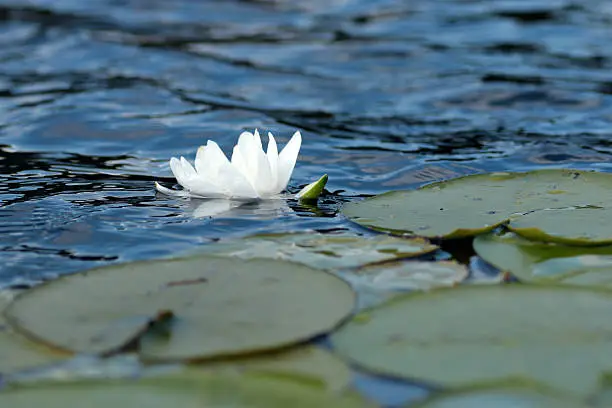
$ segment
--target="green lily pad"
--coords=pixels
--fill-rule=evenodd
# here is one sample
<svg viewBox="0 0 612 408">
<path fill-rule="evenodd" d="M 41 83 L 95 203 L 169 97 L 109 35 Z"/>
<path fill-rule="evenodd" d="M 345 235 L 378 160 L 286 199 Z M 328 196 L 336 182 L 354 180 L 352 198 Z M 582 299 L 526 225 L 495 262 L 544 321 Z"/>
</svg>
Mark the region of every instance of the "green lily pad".
<svg viewBox="0 0 612 408">
<path fill-rule="evenodd" d="M 356 396 L 341 396 L 330 393 L 321 388 L 286 379 L 257 376 L 246 376 L 224 375 L 217 373 L 200 373 L 196 375 L 178 375 L 162 377 L 154 377 L 137 380 L 105 381 L 91 381 L 43 384 L 32 386 L 10 388 L 0 392 L 0 406 L 15 408 L 29 408 L 34 407 L 59 408 L 84 406 L 84 400 L 88 408 L 129 407 L 174 407 L 241 408 L 284 408 L 288 407 L 305 408 L 327 407 L 350 408 L 369 406 Z"/>
<path fill-rule="evenodd" d="M 56 352 L 39 344 L 32 342 L 13 332 L 7 325 L 2 317 L 2 313 L 10 303 L 10 296 L 4 296 L 7 292 L 0 292 L 0 373 L 4 374 L 37 366 L 45 365 L 59 361 L 66 358 L 65 354 Z"/>
<path fill-rule="evenodd" d="M 577 246 L 592 246 L 612 244 L 612 231 L 610 227 L 612 220 L 612 208 L 599 208 L 587 207 L 537 211 L 512 219 L 508 226 L 511 231 L 528 239 Z"/>
<path fill-rule="evenodd" d="M 197 366 L 196 370 L 209 369 L 218 372 L 244 372 L 267 373 L 273 375 L 289 375 L 300 378 L 307 382 L 311 382 L 323 386 L 332 392 L 339 392 L 348 388 L 352 379 L 351 371 L 345 362 L 336 356 L 321 348 L 313 346 L 306 346 L 285 351 L 225 361 L 217 361 L 209 362 Z"/>
<path fill-rule="evenodd" d="M 519 379 L 529 380 L 579 396 L 587 395 L 597 389 L 600 375 L 612 369 L 612 327 L 609 322 L 612 311 L 612 291 L 608 290 L 556 285 L 515 285 L 496 286 L 467 286 L 451 289 L 440 289 L 425 293 L 416 292 L 398 297 L 383 305 L 364 312 L 357 316 L 332 336 L 332 342 L 339 353 L 365 369 L 378 373 L 423 381 L 447 387 L 463 387 L 478 384 Z"/>
<path fill-rule="evenodd" d="M 477 407 L 514 408 L 586 408 L 587 404 L 577 399 L 539 387 L 502 385 L 491 387 L 473 387 L 449 392 L 437 393 L 412 407 L 416 408 L 473 408 Z"/>
<path fill-rule="evenodd" d="M 355 302 L 355 294 L 346 282 L 328 273 L 290 262 L 267 260 L 244 260 L 207 256 L 195 256 L 183 258 L 115 265 L 61 278 L 35 288 L 17 297 L 5 312 L 9 322 L 27 336 L 62 349 L 80 353 L 111 354 L 122 350 L 129 345 L 139 345 L 139 354 L 148 361 L 214 358 L 268 351 L 304 341 L 333 329 L 351 313 Z"/>
<path fill-rule="evenodd" d="M 349 234 L 291 233 L 287 234 L 264 234 L 238 239 L 222 241 L 206 246 L 198 252 L 248 259 L 257 258 L 268 258 L 289 260 L 302 263 L 318 269 L 335 269 L 352 268 L 374 263 L 419 256 L 438 250 L 437 246 L 424 239 L 418 238 L 408 239 L 379 235 L 366 237 Z"/>
<path fill-rule="evenodd" d="M 395 234 L 408 234 L 434 238 L 457 238 L 476 235 L 492 230 L 509 219 L 513 214 L 520 214 L 541 209 L 591 205 L 596 206 L 604 206 L 612 202 L 612 174 L 569 170 L 549 169 L 522 173 L 497 173 L 472 175 L 431 184 L 415 190 L 390 192 L 358 202 L 346 204 L 343 211 L 348 218 L 366 227 Z"/>
<path fill-rule="evenodd" d="M 511 273 L 523 281 L 530 282 L 539 282 L 554 281 L 567 284 L 597 286 L 612 286 L 612 246 L 588 247 L 575 247 L 527 240 L 511 233 L 503 234 L 487 234 L 476 237 L 473 244 L 475 250 L 479 256 L 489 263 L 500 269 Z"/>
</svg>

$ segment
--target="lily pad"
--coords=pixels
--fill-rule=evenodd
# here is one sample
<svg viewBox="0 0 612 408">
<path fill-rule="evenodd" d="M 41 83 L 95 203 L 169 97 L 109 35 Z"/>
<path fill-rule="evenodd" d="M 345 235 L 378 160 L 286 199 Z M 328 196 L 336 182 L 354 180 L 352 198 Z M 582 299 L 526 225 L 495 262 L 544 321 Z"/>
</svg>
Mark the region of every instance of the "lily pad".
<svg viewBox="0 0 612 408">
<path fill-rule="evenodd" d="M 353 221 L 370 228 L 395 234 L 408 234 L 434 238 L 457 238 L 476 235 L 492 230 L 499 225 L 508 221 L 511 215 L 549 208 L 562 208 L 574 206 L 597 205 L 604 206 L 612 202 L 612 174 L 558 169 L 549 169 L 522 173 L 496 173 L 472 175 L 431 184 L 415 190 L 390 192 L 358 202 L 346 204 L 342 212 Z"/>
<path fill-rule="evenodd" d="M 588 247 L 575 247 L 527 240 L 512 233 L 488 234 L 476 237 L 473 244 L 475 250 L 484 260 L 500 269 L 511 273 L 523 281 L 530 282 L 542 282 L 551 281 L 579 285 L 600 286 L 604 285 L 612 287 L 612 246 Z"/>
<path fill-rule="evenodd" d="M 612 327 L 609 322 L 612 311 L 612 291 L 608 290 L 556 285 L 514 285 L 497 286 L 467 286 L 451 289 L 440 289 L 425 293 L 416 292 L 398 297 L 383 305 L 364 312 L 357 316 L 331 337 L 337 352 L 371 372 L 427 382 L 448 387 L 461 387 L 520 378 L 532 381 L 579 396 L 590 394 L 597 389 L 600 375 L 612 369 Z"/>
<path fill-rule="evenodd" d="M 437 393 L 412 407 L 417 408 L 472 408 L 476 407 L 515 408 L 587 408 L 586 404 L 579 400 L 538 387 L 516 386 L 509 385 L 493 387 L 473 387 L 449 392 Z"/>
<path fill-rule="evenodd" d="M 346 282 L 328 273 L 290 262 L 267 260 L 244 260 L 207 256 L 196 256 L 183 258 L 109 266 L 62 278 L 37 287 L 17 297 L 5 313 L 10 323 L 27 336 L 62 349 L 80 353 L 111 354 L 122 350 L 129 345 L 139 345 L 139 353 L 146 360 L 177 360 L 242 355 L 276 349 L 304 341 L 333 329 L 351 313 L 355 302 L 355 294 Z"/>
<path fill-rule="evenodd" d="M 579 246 L 591 246 L 612 244 L 612 231 L 609 226 L 612 222 L 612 208 L 598 208 L 588 207 L 586 208 L 573 208 L 537 211 L 512 219 L 508 226 L 511 231 L 526 238 L 533 240 L 558 243 Z"/>
<path fill-rule="evenodd" d="M 306 346 L 285 351 L 260 355 L 228 361 L 215 361 L 198 366 L 196 370 L 210 369 L 216 372 L 247 372 L 275 374 L 282 375 L 286 374 L 303 379 L 306 382 L 311 382 L 323 386 L 332 392 L 338 392 L 347 389 L 352 379 L 352 374 L 346 363 L 336 356 L 321 348 L 313 346 Z"/>
<path fill-rule="evenodd" d="M 374 263 L 419 256 L 438 250 L 437 246 L 422 238 L 407 239 L 380 235 L 366 237 L 349 234 L 291 233 L 289 234 L 262 234 L 240 239 L 228 240 L 209 245 L 198 251 L 246 259 L 259 258 L 268 258 L 289 260 L 302 263 L 320 269 L 333 269 L 352 268 Z"/>
<path fill-rule="evenodd" d="M 196 375 L 157 377 L 134 380 L 83 382 L 41 384 L 36 386 L 15 387 L 0 392 L 0 406 L 15 408 L 29 408 L 34 407 L 59 408 L 83 406 L 83 401 L 87 401 L 87 408 L 130 407 L 192 407 L 223 408 L 231 407 L 266 408 L 279 408 L 294 407 L 299 408 L 332 407 L 345 408 L 364 407 L 369 406 L 356 396 L 340 396 L 327 392 L 322 388 L 284 379 L 256 376 L 241 376 L 200 373 Z"/>
<path fill-rule="evenodd" d="M 4 374 L 15 371 L 53 363 L 66 358 L 65 354 L 55 352 L 39 344 L 32 342 L 13 332 L 7 325 L 2 317 L 2 313 L 10 302 L 10 297 L 2 295 L 7 292 L 0 292 L 0 373 Z"/>
</svg>

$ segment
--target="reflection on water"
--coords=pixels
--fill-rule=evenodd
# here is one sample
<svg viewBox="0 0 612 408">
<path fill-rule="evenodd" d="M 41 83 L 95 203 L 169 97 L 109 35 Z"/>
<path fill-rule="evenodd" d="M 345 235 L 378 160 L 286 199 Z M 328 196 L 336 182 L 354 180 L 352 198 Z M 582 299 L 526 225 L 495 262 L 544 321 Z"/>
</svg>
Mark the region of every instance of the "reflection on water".
<svg viewBox="0 0 612 408">
<path fill-rule="evenodd" d="M 273 220 L 285 215 L 293 212 L 286 202 L 283 198 L 258 201 L 243 201 L 220 199 L 196 199 L 188 200 L 189 207 L 192 211 L 191 215 L 195 218 L 216 217 L 226 217 L 247 218 L 251 217 L 260 220 Z"/>
</svg>

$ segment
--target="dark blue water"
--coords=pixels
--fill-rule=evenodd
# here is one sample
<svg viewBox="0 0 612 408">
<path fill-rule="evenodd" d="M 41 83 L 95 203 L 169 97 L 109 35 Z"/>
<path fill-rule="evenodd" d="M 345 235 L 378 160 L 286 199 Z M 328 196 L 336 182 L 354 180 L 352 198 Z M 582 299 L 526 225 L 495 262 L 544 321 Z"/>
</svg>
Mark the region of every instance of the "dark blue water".
<svg viewBox="0 0 612 408">
<path fill-rule="evenodd" d="M 551 166 L 611 170 L 612 143 L 612 5 L 606 0 L 543 1 L 443 0 L 317 0 L 298 2 L 267 0 L 170 1 L 150 0 L 0 0 L 0 286 L 26 283 L 107 263 L 158 257 L 199 246 L 219 237 L 242 236 L 263 231 L 354 229 L 338 212 L 342 202 L 389 190 L 409 188 L 438 179 L 489 170 L 521 170 Z M 295 130 L 301 129 L 305 141 L 289 189 L 294 190 L 328 172 L 328 193 L 316 209 L 290 202 L 284 207 L 248 205 L 218 218 L 198 217 L 198 202 L 179 201 L 155 194 L 153 180 L 171 181 L 167 160 L 172 156 L 194 157 L 197 146 L 212 138 L 228 153 L 242 130 L 272 130 L 283 145 Z"/>
</svg>

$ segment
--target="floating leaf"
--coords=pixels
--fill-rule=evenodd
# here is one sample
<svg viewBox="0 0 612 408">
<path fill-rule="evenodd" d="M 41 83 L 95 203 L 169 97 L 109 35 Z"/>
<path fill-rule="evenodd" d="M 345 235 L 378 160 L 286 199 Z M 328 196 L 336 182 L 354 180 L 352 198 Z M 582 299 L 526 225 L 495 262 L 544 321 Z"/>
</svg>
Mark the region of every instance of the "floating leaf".
<svg viewBox="0 0 612 408">
<path fill-rule="evenodd" d="M 549 208 L 592 205 L 606 205 L 612 202 L 612 174 L 569 170 L 550 169 L 521 173 L 497 173 L 472 175 L 431 184 L 415 190 L 391 192 L 358 202 L 346 204 L 343 211 L 348 218 L 364 226 L 377 230 L 398 234 L 409 234 L 433 238 L 456 238 L 477 235 L 491 230 L 505 222 L 514 214 Z"/>
<path fill-rule="evenodd" d="M 510 272 L 521 280 L 531 282 L 557 281 L 570 284 L 596 286 L 607 285 L 612 287 L 612 246 L 590 247 L 575 247 L 527 240 L 511 233 L 503 234 L 487 234 L 474 238 L 474 248 L 478 255 L 491 264 L 504 271 Z"/>
<path fill-rule="evenodd" d="M 167 370 L 170 365 L 156 365 L 148 366 L 142 363 L 136 354 L 121 354 L 110 357 L 101 357 L 90 355 L 77 355 L 55 363 L 28 368 L 20 371 L 11 372 L 2 379 L 7 386 L 15 386 L 30 385 L 40 383 L 47 384 L 51 382 L 70 382 L 86 380 L 101 380 L 127 378 L 132 379 L 145 374 L 152 374 L 160 370 Z M 177 368 L 180 364 L 174 364 Z"/>
<path fill-rule="evenodd" d="M 290 262 L 267 260 L 244 260 L 207 256 L 195 256 L 176 259 L 115 265 L 65 277 L 37 287 L 18 297 L 6 311 L 9 321 L 25 334 L 62 349 L 83 353 L 114 353 L 133 343 L 140 343 L 139 352 L 143 358 L 151 360 L 172 360 L 241 355 L 270 350 L 304 341 L 333 329 L 353 310 L 355 294 L 346 283 L 328 273 Z"/>
<path fill-rule="evenodd" d="M 612 244 L 612 231 L 610 227 L 612 220 L 612 208 L 597 208 L 587 207 L 537 211 L 512 219 L 508 226 L 511 231 L 528 239 L 570 245 L 588 246 Z"/>
<path fill-rule="evenodd" d="M 85 405 L 89 408 L 127 407 L 153 407 L 262 408 L 302 408 L 325 407 L 350 408 L 364 407 L 369 406 L 356 396 L 340 396 L 327 392 L 322 387 L 315 387 L 284 379 L 256 376 L 245 376 L 223 375 L 219 373 L 198 373 L 198 374 L 155 377 L 137 380 L 105 381 L 89 381 L 66 383 L 54 383 L 12 388 L 0 392 L 0 406 L 15 408 L 45 407 L 50 408 L 79 407 Z"/>
<path fill-rule="evenodd" d="M 238 239 L 222 241 L 205 246 L 200 252 L 236 257 L 247 259 L 256 258 L 268 258 L 289 260 L 302 263 L 319 269 L 336 269 L 357 267 L 373 263 L 418 256 L 435 251 L 438 247 L 421 238 L 408 239 L 378 235 L 367 237 L 352 235 L 347 233 L 337 234 L 301 233 L 303 234 L 264 234 Z"/>
<path fill-rule="evenodd" d="M 416 292 L 398 297 L 383 305 L 364 312 L 331 336 L 337 351 L 358 365 L 373 372 L 423 381 L 450 387 L 462 387 L 480 383 L 509 380 L 519 378 L 532 380 L 550 387 L 582 396 L 593 392 L 597 387 L 600 375 L 612 368 L 612 327 L 609 322 L 612 311 L 612 291 L 559 285 L 514 285 L 496 286 L 467 286 L 451 289 L 440 289 L 425 293 Z"/>
<path fill-rule="evenodd" d="M 501 385 L 494 387 L 473 387 L 449 392 L 437 393 L 423 401 L 414 405 L 414 408 L 473 408 L 477 407 L 512 408 L 587 408 L 586 404 L 576 399 L 538 387 Z"/>
<path fill-rule="evenodd" d="M 4 374 L 15 371 L 56 362 L 66 358 L 65 354 L 54 352 L 48 348 L 32 342 L 11 331 L 2 317 L 3 312 L 10 302 L 10 297 L 2 296 L 8 292 L 0 292 L 0 373 Z"/>
</svg>

